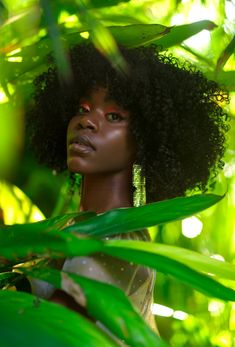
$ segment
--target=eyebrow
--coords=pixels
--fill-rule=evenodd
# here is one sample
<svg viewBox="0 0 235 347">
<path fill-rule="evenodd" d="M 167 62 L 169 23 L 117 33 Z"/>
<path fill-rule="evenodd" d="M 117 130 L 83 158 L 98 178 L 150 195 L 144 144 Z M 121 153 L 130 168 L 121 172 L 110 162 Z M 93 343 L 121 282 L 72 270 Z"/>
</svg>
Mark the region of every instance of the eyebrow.
<svg viewBox="0 0 235 347">
<path fill-rule="evenodd" d="M 125 111 L 121 105 L 119 105 L 117 101 L 112 98 L 108 95 L 104 98 L 105 103 L 106 102 L 111 102 L 116 104 L 116 107 L 124 111 Z M 79 99 L 80 100 L 86 99 L 87 101 L 91 101 L 91 97 L 90 93 L 88 94 L 86 93 L 82 95 Z"/>
</svg>

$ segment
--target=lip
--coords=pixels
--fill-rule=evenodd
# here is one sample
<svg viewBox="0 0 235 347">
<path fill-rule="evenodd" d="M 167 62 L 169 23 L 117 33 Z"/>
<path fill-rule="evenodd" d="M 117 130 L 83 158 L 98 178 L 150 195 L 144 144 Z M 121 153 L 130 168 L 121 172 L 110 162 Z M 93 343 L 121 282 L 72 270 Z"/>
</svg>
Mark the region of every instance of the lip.
<svg viewBox="0 0 235 347">
<path fill-rule="evenodd" d="M 90 152 L 95 150 L 95 148 L 94 144 L 90 141 L 89 137 L 85 135 L 77 134 L 69 139 L 69 144 L 68 148 L 70 151 L 81 152 Z"/>
<path fill-rule="evenodd" d="M 87 135 L 84 135 L 78 134 L 74 136 L 69 139 L 69 145 L 74 144 L 79 144 L 85 146 L 90 147 L 94 150 L 95 150 L 95 146 L 94 145 Z"/>
</svg>

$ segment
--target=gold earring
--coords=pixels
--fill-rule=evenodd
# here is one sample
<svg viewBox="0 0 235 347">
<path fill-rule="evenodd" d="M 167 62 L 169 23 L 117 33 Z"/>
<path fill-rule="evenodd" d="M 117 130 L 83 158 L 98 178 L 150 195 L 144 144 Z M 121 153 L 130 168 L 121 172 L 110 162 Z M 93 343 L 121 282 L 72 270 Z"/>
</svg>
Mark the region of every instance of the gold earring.
<svg viewBox="0 0 235 347">
<path fill-rule="evenodd" d="M 145 178 L 142 176 L 141 171 L 141 166 L 137 164 L 134 164 L 133 167 L 133 184 L 134 188 L 133 199 L 134 206 L 136 207 L 144 205 L 146 202 L 146 197 L 145 182 Z"/>
</svg>

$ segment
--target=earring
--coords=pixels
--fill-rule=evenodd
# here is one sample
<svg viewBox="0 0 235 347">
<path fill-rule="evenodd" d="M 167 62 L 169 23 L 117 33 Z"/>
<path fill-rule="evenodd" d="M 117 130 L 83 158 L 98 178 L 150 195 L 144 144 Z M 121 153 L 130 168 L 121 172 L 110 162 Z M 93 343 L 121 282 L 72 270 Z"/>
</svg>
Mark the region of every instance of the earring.
<svg viewBox="0 0 235 347">
<path fill-rule="evenodd" d="M 141 166 L 137 164 L 134 164 L 133 167 L 133 184 L 134 188 L 133 199 L 134 206 L 136 207 L 144 205 L 146 202 L 146 196 L 145 183 L 145 179 L 142 175 L 141 170 Z"/>
</svg>

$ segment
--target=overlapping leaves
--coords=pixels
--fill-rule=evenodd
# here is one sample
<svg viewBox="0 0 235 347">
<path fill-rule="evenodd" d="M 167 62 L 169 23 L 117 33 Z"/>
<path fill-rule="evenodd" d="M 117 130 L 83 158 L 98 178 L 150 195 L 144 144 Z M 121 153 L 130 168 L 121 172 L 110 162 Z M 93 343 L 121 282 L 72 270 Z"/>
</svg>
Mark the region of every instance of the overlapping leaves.
<svg viewBox="0 0 235 347">
<path fill-rule="evenodd" d="M 160 224 L 187 217 L 204 209 L 220 201 L 222 197 L 214 195 L 197 195 L 186 198 L 178 198 L 151 204 L 138 208 L 124 208 L 115 210 L 96 216 L 92 213 L 71 214 L 40 222 L 23 225 L 7 226 L 0 228 L 0 251 L 2 259 L 2 268 L 6 268 L 22 259 L 35 259 L 40 258 L 50 259 L 92 254 L 100 252 L 156 269 L 161 272 L 171 275 L 205 294 L 225 300 L 235 301 L 235 291 L 224 286 L 205 273 L 215 274 L 218 278 L 223 277 L 234 280 L 234 266 L 211 259 L 206 263 L 205 257 L 186 250 L 181 252 L 173 247 L 138 241 L 110 240 L 104 241 L 90 236 L 100 237 L 137 230 L 148 226 Z M 136 313 L 124 295 L 119 289 L 97 281 L 47 268 L 42 261 L 34 264 L 30 262 L 15 268 L 16 272 L 26 273 L 34 277 L 48 281 L 57 287 L 65 290 L 76 299 L 81 298 L 80 291 L 84 297 L 83 304 L 92 318 L 98 320 L 115 336 L 126 341 L 130 346 L 160 346 L 164 344 L 146 325 Z M 13 277 L 9 271 L 2 274 L 1 278 L 2 286 L 8 281 L 13 284 L 16 279 L 16 273 Z M 47 336 L 48 332 L 41 323 L 33 330 L 37 335 L 37 328 Z M 34 316 L 35 311 L 29 309 L 29 316 L 37 321 L 41 316 Z M 17 316 L 11 311 L 5 324 L 6 332 L 10 324 L 10 315 Z M 24 305 L 33 300 L 29 297 L 21 302 L 24 312 Z M 23 323 L 20 335 L 25 336 L 24 325 Z M 52 315 L 51 319 L 55 319 L 56 314 L 51 307 Z M 16 305 L 13 298 L 10 310 Z M 1 309 L 7 310 L 5 306 L 1 303 Z M 91 331 L 88 326 L 87 339 Z M 71 220 L 75 219 L 76 223 L 71 225 Z M 55 336 L 51 336 L 48 341 L 52 341 Z M 77 334 L 84 333 L 80 329 Z M 98 335 L 97 339 L 103 339 Z M 8 260 L 10 265 L 6 266 Z"/>
</svg>

